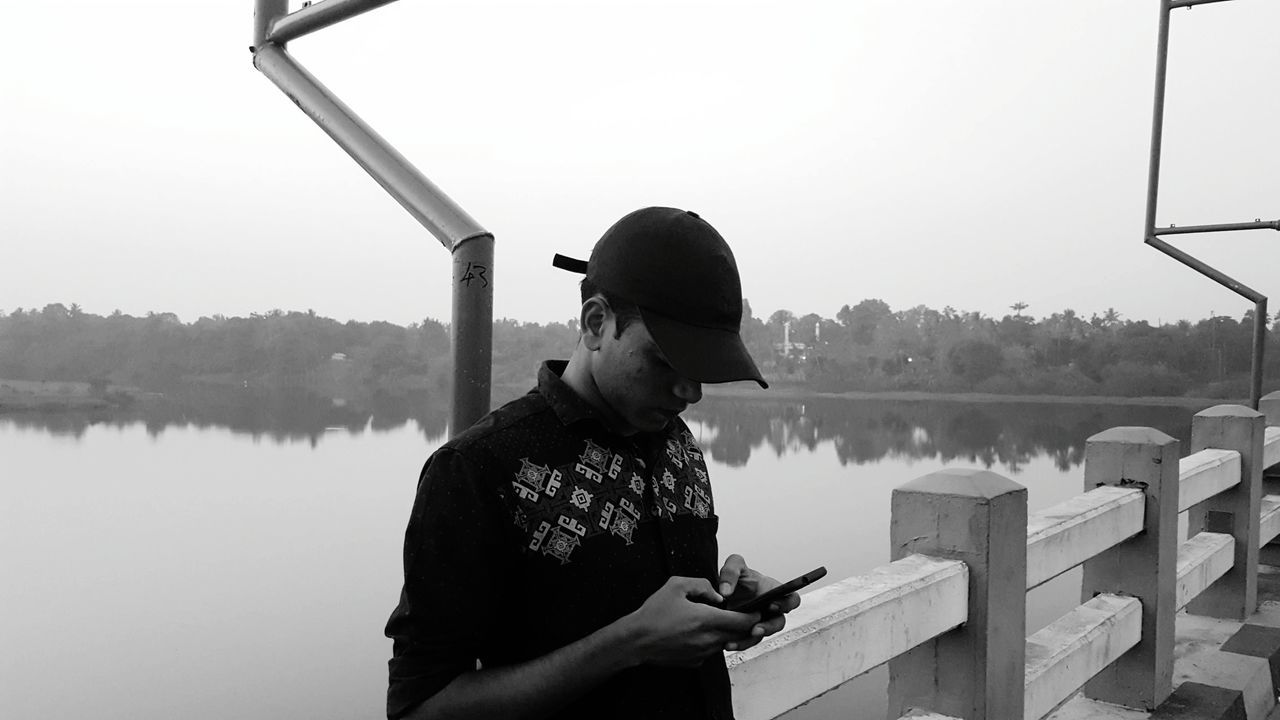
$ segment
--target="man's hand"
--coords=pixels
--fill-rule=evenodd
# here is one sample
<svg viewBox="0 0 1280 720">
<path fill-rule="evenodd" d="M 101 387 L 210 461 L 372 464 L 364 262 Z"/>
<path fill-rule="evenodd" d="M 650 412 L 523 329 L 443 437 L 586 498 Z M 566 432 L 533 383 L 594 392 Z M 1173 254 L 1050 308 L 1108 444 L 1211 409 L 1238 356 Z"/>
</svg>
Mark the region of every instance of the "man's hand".
<svg viewBox="0 0 1280 720">
<path fill-rule="evenodd" d="M 779 585 L 778 581 L 749 568 L 742 556 L 733 553 L 726 560 L 719 574 L 719 592 L 723 597 L 735 600 L 752 598 Z M 724 649 L 734 651 L 744 650 L 757 644 L 765 637 L 777 633 L 785 627 L 786 620 L 785 615 L 801 603 L 798 593 L 790 593 L 772 602 L 764 612 L 763 617 L 751 630 L 750 637 L 725 644 Z"/>
<path fill-rule="evenodd" d="M 638 609 L 623 619 L 638 650 L 637 657 L 641 662 L 688 667 L 696 667 L 729 644 L 739 643 L 750 638 L 761 618 L 760 613 L 740 613 L 718 609 L 723 599 L 705 578 L 672 577 Z"/>
</svg>

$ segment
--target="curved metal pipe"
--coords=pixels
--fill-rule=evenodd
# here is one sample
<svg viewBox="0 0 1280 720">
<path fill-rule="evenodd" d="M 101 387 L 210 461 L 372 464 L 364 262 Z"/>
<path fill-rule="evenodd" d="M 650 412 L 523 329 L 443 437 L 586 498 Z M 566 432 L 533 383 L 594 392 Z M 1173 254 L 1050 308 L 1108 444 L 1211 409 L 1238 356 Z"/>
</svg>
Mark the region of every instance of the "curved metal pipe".
<svg viewBox="0 0 1280 720">
<path fill-rule="evenodd" d="M 254 64 L 453 254 L 452 338 L 454 370 L 451 434 L 459 433 L 488 412 L 491 399 L 493 262 L 494 238 L 302 66 L 281 47 L 271 41 L 255 45 Z M 269 11 L 279 0 L 259 0 L 254 33 L 265 33 L 273 20 Z"/>
</svg>

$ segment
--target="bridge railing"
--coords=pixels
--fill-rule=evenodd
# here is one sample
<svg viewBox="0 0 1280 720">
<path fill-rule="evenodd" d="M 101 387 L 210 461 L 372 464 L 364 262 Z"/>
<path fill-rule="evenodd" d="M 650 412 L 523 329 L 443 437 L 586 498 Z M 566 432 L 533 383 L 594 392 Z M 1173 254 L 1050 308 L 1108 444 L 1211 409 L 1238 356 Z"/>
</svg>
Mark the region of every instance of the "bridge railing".
<svg viewBox="0 0 1280 720">
<path fill-rule="evenodd" d="M 1084 471 L 1084 493 L 1027 517 L 1025 488 L 991 471 L 943 469 L 893 491 L 890 534 L 893 563 L 805 594 L 803 604 L 789 616 L 787 629 L 753 648 L 728 656 L 737 716 L 742 720 L 771 719 L 877 666 L 889 664 L 889 717 L 1043 718 L 1076 693 L 1129 707 L 1154 708 L 1172 692 L 1174 617 L 1178 611 L 1242 620 L 1257 608 L 1257 571 L 1260 555 L 1280 560 L 1280 550 L 1269 553 L 1266 545 L 1280 535 L 1280 495 L 1262 492 L 1266 469 L 1280 477 L 1280 391 L 1262 398 L 1259 411 L 1222 404 L 1193 417 L 1191 454 L 1179 460 L 1179 442 L 1151 428 L 1111 428 L 1088 439 Z M 1076 567 L 1083 567 L 1080 605 L 1028 638 L 1025 633 L 1026 591 Z"/>
</svg>

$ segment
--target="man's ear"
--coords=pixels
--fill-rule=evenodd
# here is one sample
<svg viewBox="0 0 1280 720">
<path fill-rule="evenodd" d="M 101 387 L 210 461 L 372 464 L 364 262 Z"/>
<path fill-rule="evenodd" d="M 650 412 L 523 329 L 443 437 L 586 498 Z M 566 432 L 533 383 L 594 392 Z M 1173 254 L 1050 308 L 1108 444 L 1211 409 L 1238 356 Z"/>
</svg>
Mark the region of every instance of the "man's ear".
<svg viewBox="0 0 1280 720">
<path fill-rule="evenodd" d="M 599 349 L 613 314 L 607 302 L 599 294 L 586 299 L 581 308 L 580 319 L 581 337 L 584 344 L 590 351 Z"/>
</svg>

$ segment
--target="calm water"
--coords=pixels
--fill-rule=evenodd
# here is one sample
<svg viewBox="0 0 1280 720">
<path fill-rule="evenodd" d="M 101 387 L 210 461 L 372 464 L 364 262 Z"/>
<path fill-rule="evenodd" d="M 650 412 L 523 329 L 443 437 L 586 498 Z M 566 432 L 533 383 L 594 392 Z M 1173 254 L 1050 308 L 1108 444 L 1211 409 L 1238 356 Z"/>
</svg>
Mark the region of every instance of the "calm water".
<svg viewBox="0 0 1280 720">
<path fill-rule="evenodd" d="M 341 407 L 317 398 L 220 392 L 99 417 L 27 415 L 0 417 L 0 513 L 0 646 L 0 717 L 187 718 L 375 718 L 383 715 L 386 661 L 391 649 L 381 630 L 399 594 L 402 534 L 421 461 L 444 439 L 446 412 L 428 398 L 370 398 Z M 888 507 L 891 488 L 942 467 L 987 467 L 1027 486 L 1032 512 L 1081 492 L 1084 438 L 1116 425 L 1150 425 L 1187 441 L 1192 408 L 861 401 L 742 401 L 709 398 L 686 415 L 710 456 L 721 525 L 721 553 L 741 552 L 752 565 L 781 578 L 826 564 L 831 582 L 888 561 Z M 1078 602 L 1069 576 L 1030 594 L 1029 633 Z M 855 701 L 879 720 L 878 697 Z M 808 716 L 822 717 L 821 699 Z"/>
</svg>

